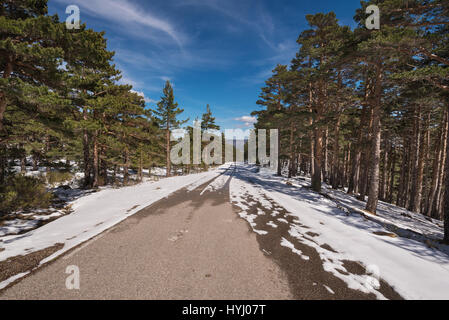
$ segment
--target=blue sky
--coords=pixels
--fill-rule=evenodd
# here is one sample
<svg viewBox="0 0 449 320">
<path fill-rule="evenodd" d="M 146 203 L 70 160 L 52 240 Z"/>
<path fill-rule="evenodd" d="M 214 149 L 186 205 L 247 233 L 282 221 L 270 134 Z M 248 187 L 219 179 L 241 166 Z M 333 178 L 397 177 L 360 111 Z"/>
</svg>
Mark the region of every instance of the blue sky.
<svg viewBox="0 0 449 320">
<path fill-rule="evenodd" d="M 301 31 L 307 29 L 305 14 L 334 11 L 342 24 L 354 26 L 352 17 L 360 4 L 360 0 L 298 0 L 294 1 L 264 0 L 49 0 L 49 10 L 51 14 L 57 13 L 63 22 L 66 18 L 65 9 L 69 4 L 79 5 L 82 23 L 97 31 L 105 31 L 109 49 L 116 52 L 114 62 L 123 73 L 123 82 L 133 85 L 134 90 L 144 94 L 149 106 L 153 108 L 160 98 L 164 82 L 168 79 L 173 83 L 176 100 L 185 111 L 182 117 L 193 120 L 201 115 L 209 103 L 218 123 L 223 128 L 243 128 L 249 125 L 248 115 L 259 108 L 256 104 L 261 88 L 277 63 L 288 64 L 298 49 L 296 40 Z"/>
</svg>

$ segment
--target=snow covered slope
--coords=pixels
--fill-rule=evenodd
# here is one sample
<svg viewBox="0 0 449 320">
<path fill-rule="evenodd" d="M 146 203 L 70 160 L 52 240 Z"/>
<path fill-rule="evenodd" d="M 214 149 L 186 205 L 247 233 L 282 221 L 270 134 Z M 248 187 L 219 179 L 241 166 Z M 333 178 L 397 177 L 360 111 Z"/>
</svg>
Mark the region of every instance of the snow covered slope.
<svg viewBox="0 0 449 320">
<path fill-rule="evenodd" d="M 251 198 L 263 202 L 265 196 L 284 208 L 297 220 L 289 225 L 289 234 L 301 243 L 315 248 L 320 256 L 324 269 L 345 281 L 350 288 L 373 293 L 382 298 L 374 286 L 366 283 L 367 278 L 352 274 L 347 275 L 337 271 L 345 271 L 344 260 L 358 261 L 394 287 L 399 294 L 408 299 L 449 299 L 449 259 L 447 246 L 443 246 L 439 249 L 431 247 L 419 240 L 403 236 L 390 237 L 391 231 L 383 227 L 383 219 L 391 224 L 401 222 L 403 226 L 435 236 L 440 235 L 441 229 L 437 224 L 423 219 L 421 224 L 419 219 L 407 220 L 408 211 L 404 217 L 400 213 L 390 212 L 386 204 L 381 204 L 379 221 L 370 220 L 359 214 L 349 213 L 334 201 L 310 190 L 308 181 L 297 182 L 292 185 L 286 183 L 286 178 L 275 177 L 272 172 L 263 169 L 259 172 L 253 166 L 239 165 L 231 184 L 231 200 L 243 210 L 241 216 L 247 219 L 255 231 L 262 236 L 271 231 L 276 223 L 289 223 L 275 218 L 266 226 L 255 225 L 253 216 L 244 213 L 251 205 L 247 199 Z M 351 197 L 335 190 L 333 195 L 346 204 L 357 205 Z M 323 250 L 321 245 L 330 245 L 337 253 Z M 305 232 L 311 232 L 317 235 L 312 242 Z M 289 246 L 294 248 L 294 244 L 283 243 Z M 269 207 L 271 203 L 265 203 Z"/>
<path fill-rule="evenodd" d="M 12 257 L 27 254 L 47 248 L 59 243 L 64 245 L 63 248 L 41 262 L 41 265 L 51 260 L 65 252 L 92 238 L 122 221 L 133 214 L 178 190 L 191 185 L 200 185 L 218 176 L 226 170 L 230 165 L 224 165 L 216 169 L 204 173 L 173 177 L 154 182 L 147 182 L 133 186 L 116 189 L 109 188 L 80 198 L 73 202 L 73 213 L 58 219 L 39 228 L 24 234 L 11 236 L 0 237 L 0 262 Z M 10 279 L 0 283 L 0 289 L 4 287 L 14 279 Z"/>
</svg>

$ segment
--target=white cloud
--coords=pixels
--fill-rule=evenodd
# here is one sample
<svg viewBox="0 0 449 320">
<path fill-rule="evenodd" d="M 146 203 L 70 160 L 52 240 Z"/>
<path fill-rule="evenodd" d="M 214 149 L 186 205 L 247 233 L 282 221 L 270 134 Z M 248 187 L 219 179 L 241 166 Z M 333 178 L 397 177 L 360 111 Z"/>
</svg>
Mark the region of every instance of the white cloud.
<svg viewBox="0 0 449 320">
<path fill-rule="evenodd" d="M 144 98 L 145 98 L 145 94 L 143 92 L 134 90 L 131 90 L 132 93 L 135 93 Z"/>
<path fill-rule="evenodd" d="M 150 98 L 145 96 L 145 94 L 141 91 L 137 91 L 132 89 L 131 92 L 135 93 L 144 98 L 145 102 L 150 103 L 156 103 L 159 101 L 156 101 Z"/>
<path fill-rule="evenodd" d="M 248 127 L 257 122 L 257 118 L 256 117 L 248 116 L 241 116 L 243 117 L 235 118 L 233 119 L 236 121 L 243 122 L 245 125 L 246 126 Z"/>
</svg>

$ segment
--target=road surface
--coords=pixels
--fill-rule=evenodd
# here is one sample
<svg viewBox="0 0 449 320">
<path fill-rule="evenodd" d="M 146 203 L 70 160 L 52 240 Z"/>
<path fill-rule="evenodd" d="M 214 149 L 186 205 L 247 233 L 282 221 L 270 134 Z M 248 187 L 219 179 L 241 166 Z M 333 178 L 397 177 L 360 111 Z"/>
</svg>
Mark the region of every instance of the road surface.
<svg viewBox="0 0 449 320">
<path fill-rule="evenodd" d="M 183 189 L 133 215 L 118 225 L 71 251 L 0 292 L 0 299 L 236 299 L 372 299 L 376 297 L 349 288 L 344 282 L 324 270 L 319 256 L 313 248 L 298 244 L 301 250 L 311 258 L 306 262 L 289 249 L 280 245 L 282 237 L 288 237 L 288 228 L 280 226 L 268 235 L 256 234 L 248 223 L 238 215 L 239 209 L 231 204 L 228 186 L 235 175 L 235 166 L 218 178 L 222 181 L 217 188 L 208 187 L 209 182 L 191 191 Z M 80 290 L 68 290 L 66 286 L 66 271 L 68 266 L 77 266 L 80 272 Z M 382 283 L 381 293 L 389 299 L 401 298 L 389 285 Z M 291 219 L 286 211 L 276 203 L 271 203 L 286 220 Z M 348 269 L 363 273 L 359 264 L 348 262 Z M 260 204 L 252 201 L 251 211 L 262 208 Z"/>
</svg>

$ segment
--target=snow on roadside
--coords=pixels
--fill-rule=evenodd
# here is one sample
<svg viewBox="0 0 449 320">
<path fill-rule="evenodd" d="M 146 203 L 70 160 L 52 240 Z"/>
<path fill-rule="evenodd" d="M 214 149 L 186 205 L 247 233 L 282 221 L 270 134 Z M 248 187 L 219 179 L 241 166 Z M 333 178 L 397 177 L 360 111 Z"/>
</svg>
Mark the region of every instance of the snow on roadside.
<svg viewBox="0 0 449 320">
<path fill-rule="evenodd" d="M 379 276 L 391 285 L 403 297 L 409 299 L 449 299 L 449 256 L 442 251 L 430 248 L 422 242 L 402 237 L 395 238 L 376 235 L 375 232 L 388 232 L 380 223 L 365 219 L 362 215 L 349 215 L 337 207 L 336 203 L 302 186 L 295 186 L 287 185 L 284 178 L 276 177 L 270 172 L 262 170 L 257 174 L 248 166 L 240 165 L 231 184 L 231 198 L 244 210 L 249 210 L 250 204 L 246 203 L 244 195 L 250 195 L 255 199 L 263 198 L 261 192 L 267 197 L 283 207 L 302 224 L 308 227 L 307 231 L 317 234 L 313 242 L 307 240 L 300 225 L 295 223 L 290 224 L 289 234 L 303 244 L 316 248 L 322 260 L 325 270 L 344 280 L 349 287 L 363 291 L 375 293 L 379 299 L 384 297 L 375 288 L 369 285 L 373 278 L 366 275 L 348 275 L 337 272 L 345 269 L 342 263 L 346 260 L 361 262 L 367 270 L 379 270 Z M 324 244 L 330 245 L 337 253 L 321 248 Z"/>
<path fill-rule="evenodd" d="M 205 192 L 215 192 L 215 191 L 223 189 L 231 177 L 232 176 L 232 172 L 230 169 L 229 173 L 225 173 L 221 175 L 215 179 L 209 184 L 204 189 L 201 193 L 202 196 Z"/>
<path fill-rule="evenodd" d="M 15 256 L 32 253 L 52 246 L 58 243 L 64 244 L 63 248 L 41 262 L 41 264 L 51 260 L 65 252 L 92 238 L 115 225 L 144 208 L 178 190 L 201 181 L 214 179 L 228 169 L 230 164 L 226 164 L 216 169 L 202 173 L 168 178 L 155 182 L 147 182 L 133 186 L 116 189 L 109 188 L 77 199 L 72 204 L 73 213 L 58 219 L 30 232 L 19 235 L 0 237 L 0 262 Z M 18 278 L 16 277 L 0 283 L 0 290 Z"/>
<path fill-rule="evenodd" d="M 32 216 L 23 214 L 29 219 L 24 219 L 18 218 L 13 220 L 5 221 L 0 228 L 0 242 L 4 236 L 12 234 L 16 235 L 17 234 L 21 233 L 34 229 L 40 225 L 43 222 L 47 220 L 58 218 L 62 215 L 60 212 L 56 211 L 49 214 L 44 215 L 34 214 Z"/>
<path fill-rule="evenodd" d="M 442 239 L 444 234 L 443 227 L 443 222 L 435 219 L 427 219 L 423 215 L 411 212 L 403 208 L 380 201 L 379 202 L 377 210 L 377 215 L 372 217 L 373 219 L 378 221 L 381 223 L 390 223 L 399 228 L 412 231 L 432 239 Z M 363 210 L 367 204 L 357 199 L 356 198 L 348 195 L 339 190 L 333 190 L 325 186 L 324 190 L 334 198 L 335 198 L 342 203 L 352 208 Z"/>
</svg>

